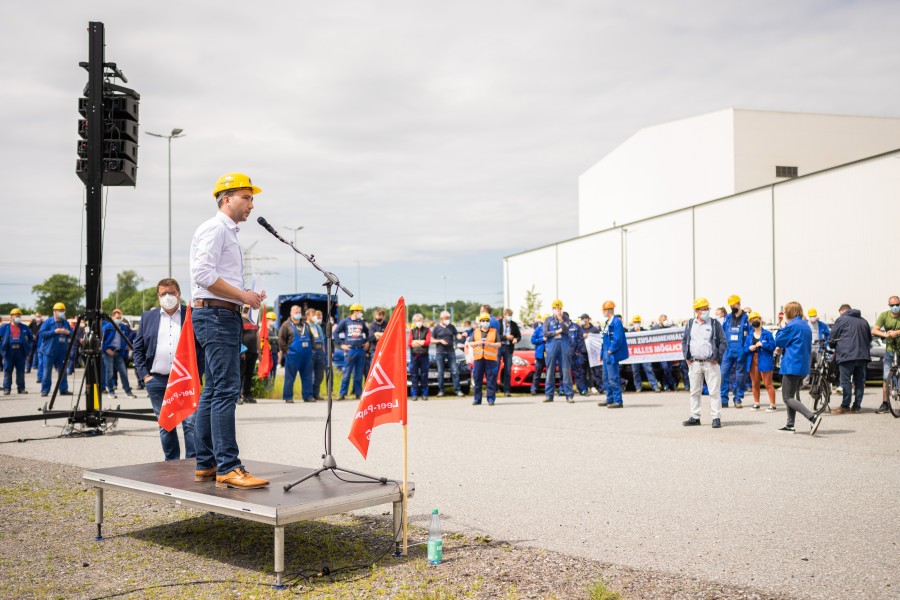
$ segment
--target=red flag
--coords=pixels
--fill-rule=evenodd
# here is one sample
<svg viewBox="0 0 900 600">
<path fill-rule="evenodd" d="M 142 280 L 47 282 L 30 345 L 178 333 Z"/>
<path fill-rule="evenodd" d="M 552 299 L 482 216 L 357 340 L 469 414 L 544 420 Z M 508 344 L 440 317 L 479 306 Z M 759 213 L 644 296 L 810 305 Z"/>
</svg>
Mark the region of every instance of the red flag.
<svg viewBox="0 0 900 600">
<path fill-rule="evenodd" d="M 198 371 L 195 343 L 195 338 L 192 325 L 191 307 L 188 305 L 186 312 L 167 385 L 158 421 L 159 425 L 167 431 L 171 431 L 181 422 L 196 411 L 198 405 L 200 393 L 200 377 Z"/>
<path fill-rule="evenodd" d="M 259 333 L 261 354 L 259 360 L 257 376 L 261 379 L 268 378 L 272 365 L 271 357 L 269 333 L 267 321 L 266 306 L 262 304 L 261 311 L 260 335 Z"/>
<path fill-rule="evenodd" d="M 405 299 L 401 297 L 377 346 L 378 350 L 367 378 L 362 396 L 349 433 L 348 438 L 366 459 L 373 428 L 385 423 L 399 423 L 403 425 L 407 424 L 407 401 L 406 314 Z"/>
</svg>

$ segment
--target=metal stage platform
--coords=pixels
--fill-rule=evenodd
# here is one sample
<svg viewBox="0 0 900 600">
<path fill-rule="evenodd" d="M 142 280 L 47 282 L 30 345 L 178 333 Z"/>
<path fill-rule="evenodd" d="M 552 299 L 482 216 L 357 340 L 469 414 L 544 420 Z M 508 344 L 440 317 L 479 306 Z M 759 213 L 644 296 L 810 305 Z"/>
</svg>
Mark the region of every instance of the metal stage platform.
<svg viewBox="0 0 900 600">
<path fill-rule="evenodd" d="M 186 460 L 141 464 L 85 471 L 82 482 L 96 490 L 95 517 L 98 539 L 102 539 L 103 509 L 103 492 L 108 489 L 168 501 L 178 505 L 268 524 L 274 526 L 274 563 L 277 587 L 281 587 L 284 569 L 284 528 L 286 524 L 388 503 L 393 503 L 394 531 L 400 532 L 402 513 L 402 484 L 389 481 L 385 484 L 377 482 L 356 483 L 354 476 L 342 475 L 347 481 L 341 481 L 332 472 L 327 471 L 285 492 L 282 487 L 311 473 L 314 469 L 254 461 L 243 461 L 249 473 L 271 481 L 269 487 L 255 490 L 217 489 L 214 482 L 198 483 L 194 481 L 195 460 Z M 415 486 L 409 481 L 409 497 L 413 497 Z M 394 543 L 399 542 L 401 531 Z"/>
</svg>

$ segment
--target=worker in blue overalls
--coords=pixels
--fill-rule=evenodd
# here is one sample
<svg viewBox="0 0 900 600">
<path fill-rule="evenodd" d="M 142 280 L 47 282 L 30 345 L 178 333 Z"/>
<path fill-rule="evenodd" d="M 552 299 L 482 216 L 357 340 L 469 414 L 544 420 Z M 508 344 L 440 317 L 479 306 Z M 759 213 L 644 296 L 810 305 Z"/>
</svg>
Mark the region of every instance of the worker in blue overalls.
<svg viewBox="0 0 900 600">
<path fill-rule="evenodd" d="M 573 403 L 572 375 L 570 362 L 569 323 L 564 319 L 561 300 L 557 299 L 552 302 L 552 314 L 545 321 L 543 327 L 543 333 L 546 344 L 545 348 L 547 360 L 547 373 L 545 389 L 545 402 L 552 402 L 554 398 L 555 386 L 555 369 L 559 366 L 561 377 L 561 392 L 565 395 L 567 402 Z"/>
<path fill-rule="evenodd" d="M 607 320 L 607 324 L 603 331 L 603 374 L 606 391 L 606 400 L 605 405 L 609 408 L 621 408 L 623 404 L 619 365 L 622 361 L 627 359 L 629 355 L 625 331 L 621 318 L 615 314 L 615 303 L 607 300 L 603 305 L 603 313 Z"/>
<path fill-rule="evenodd" d="M 588 395 L 586 372 L 588 367 L 586 346 L 584 336 L 580 325 L 571 321 L 567 311 L 564 314 L 564 321 L 568 322 L 568 327 L 570 358 L 570 363 L 572 367 L 574 388 L 582 396 Z"/>
<path fill-rule="evenodd" d="M 40 349 L 43 355 L 43 377 L 41 383 L 41 396 L 48 396 L 51 388 L 52 374 L 55 368 L 59 373 L 60 383 L 58 392 L 62 395 L 72 395 L 68 390 L 67 375 L 62 368 L 65 360 L 72 329 L 65 317 L 66 306 L 61 302 L 57 302 L 53 307 L 53 318 L 48 318 L 42 325 L 39 335 L 42 341 Z"/>
<path fill-rule="evenodd" d="M 301 383 L 301 394 L 304 402 L 313 401 L 313 368 L 312 355 L 313 349 L 309 326 L 303 319 L 302 309 L 298 304 L 291 307 L 290 319 L 283 324 L 279 334 L 279 346 L 285 356 L 285 370 L 283 390 L 283 400 L 287 403 L 293 403 L 294 387 L 295 379 L 299 372 Z"/>
<path fill-rule="evenodd" d="M 18 308 L 13 308 L 10 313 L 10 322 L 0 326 L 0 353 L 3 357 L 3 394 L 8 396 L 11 392 L 13 369 L 16 373 L 17 394 L 26 394 L 25 383 L 25 369 L 26 359 L 29 355 L 34 344 L 33 335 L 29 327 L 21 323 L 22 311 Z"/>
<path fill-rule="evenodd" d="M 734 408 L 741 408 L 747 380 L 746 363 L 744 356 L 744 342 L 750 331 L 748 315 L 741 308 L 741 297 L 732 294 L 727 300 L 732 312 L 724 317 L 723 328 L 726 336 L 727 348 L 721 364 L 721 384 L 720 389 L 722 407 L 728 407 L 729 381 L 733 370 L 734 372 Z"/>
<path fill-rule="evenodd" d="M 359 304 L 352 304 L 349 308 L 350 316 L 341 320 L 333 332 L 334 343 L 340 343 L 345 353 L 345 364 L 340 389 L 340 400 L 345 400 L 348 392 L 351 374 L 353 378 L 353 391 L 357 399 L 361 398 L 363 387 L 363 371 L 366 353 L 369 347 L 368 338 L 368 328 L 363 318 L 363 307 Z M 340 341 L 343 334 L 343 342 Z"/>
<path fill-rule="evenodd" d="M 535 358 L 533 378 L 531 386 L 531 395 L 537 395 L 540 382 L 540 376 L 544 369 L 546 356 L 545 351 L 545 342 L 543 334 L 543 320 L 541 314 L 536 314 L 533 332 L 531 339 L 534 349 L 534 356 Z"/>
</svg>

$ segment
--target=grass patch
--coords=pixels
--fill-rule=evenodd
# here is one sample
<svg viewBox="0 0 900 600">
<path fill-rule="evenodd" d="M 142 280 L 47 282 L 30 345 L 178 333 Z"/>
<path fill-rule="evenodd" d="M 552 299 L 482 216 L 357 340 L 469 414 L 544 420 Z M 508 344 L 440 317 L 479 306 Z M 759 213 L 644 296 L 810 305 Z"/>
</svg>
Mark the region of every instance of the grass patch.
<svg viewBox="0 0 900 600">
<path fill-rule="evenodd" d="M 623 600 L 622 596 L 619 593 L 609 590 L 603 580 L 599 580 L 593 584 L 593 585 L 588 591 L 590 600 Z"/>
</svg>

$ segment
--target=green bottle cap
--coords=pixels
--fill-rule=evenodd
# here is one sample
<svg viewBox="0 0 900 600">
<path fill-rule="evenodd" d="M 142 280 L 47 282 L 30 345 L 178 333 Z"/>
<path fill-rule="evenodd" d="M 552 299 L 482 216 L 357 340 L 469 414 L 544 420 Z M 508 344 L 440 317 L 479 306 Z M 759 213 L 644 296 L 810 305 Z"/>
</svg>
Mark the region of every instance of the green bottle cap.
<svg viewBox="0 0 900 600">
<path fill-rule="evenodd" d="M 432 514 L 438 514 L 438 508 L 437 510 L 436 508 L 432 510 Z"/>
</svg>

